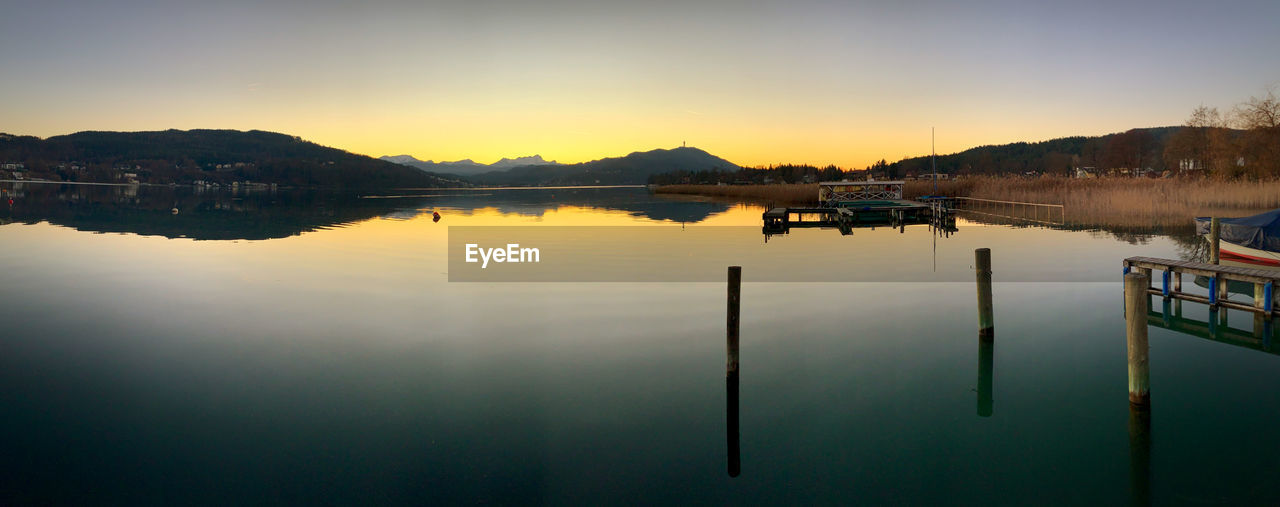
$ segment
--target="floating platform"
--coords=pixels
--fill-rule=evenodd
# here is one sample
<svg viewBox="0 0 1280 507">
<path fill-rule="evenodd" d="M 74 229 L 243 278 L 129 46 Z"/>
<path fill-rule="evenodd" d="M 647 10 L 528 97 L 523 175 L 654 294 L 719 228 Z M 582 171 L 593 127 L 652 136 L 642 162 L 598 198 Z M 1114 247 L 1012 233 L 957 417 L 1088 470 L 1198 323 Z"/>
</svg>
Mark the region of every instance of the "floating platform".
<svg viewBox="0 0 1280 507">
<path fill-rule="evenodd" d="M 851 234 L 853 228 L 886 225 L 896 227 L 912 224 L 932 224 L 950 231 L 955 231 L 954 211 L 940 202 L 926 203 L 902 199 L 883 199 L 879 200 L 845 201 L 836 206 L 798 207 L 773 207 L 763 213 L 763 232 L 767 235 L 788 233 L 791 228 L 837 228 L 844 234 Z"/>
</svg>

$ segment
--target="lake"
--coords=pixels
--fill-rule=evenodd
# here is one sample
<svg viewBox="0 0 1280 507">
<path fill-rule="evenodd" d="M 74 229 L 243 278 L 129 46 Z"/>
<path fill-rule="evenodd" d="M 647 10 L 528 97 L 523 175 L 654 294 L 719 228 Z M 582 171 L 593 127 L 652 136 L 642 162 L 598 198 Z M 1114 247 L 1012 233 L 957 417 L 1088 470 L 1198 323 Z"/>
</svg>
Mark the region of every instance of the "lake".
<svg viewBox="0 0 1280 507">
<path fill-rule="evenodd" d="M 1114 231 L 988 223 L 962 214 L 953 233 L 918 225 L 855 230 L 805 229 L 765 238 L 759 205 L 655 196 L 640 188 L 427 190 L 369 195 L 300 191 L 233 193 L 180 188 L 4 183 L 0 214 L 0 504 L 372 503 L 723 504 L 941 503 L 952 504 L 1276 504 L 1280 491 L 1268 482 L 1280 472 L 1280 403 L 1270 395 L 1280 381 L 1274 329 L 1241 312 L 1225 311 L 1231 339 L 1216 340 L 1151 325 L 1151 433 L 1130 435 L 1121 261 L 1129 256 L 1199 259 L 1206 249 L 1187 232 Z M 525 247 L 544 242 L 541 263 L 507 264 L 489 280 L 460 278 L 452 234 L 521 233 Z M 725 377 L 725 272 L 728 265 L 743 265 L 740 382 L 737 395 L 739 476 L 728 474 L 730 398 Z M 992 248 L 995 345 L 979 347 L 973 270 L 974 248 Z M 1178 319 L 1206 323 L 1212 316 L 1204 305 L 1181 303 Z M 556 248 L 577 248 L 569 262 Z"/>
</svg>

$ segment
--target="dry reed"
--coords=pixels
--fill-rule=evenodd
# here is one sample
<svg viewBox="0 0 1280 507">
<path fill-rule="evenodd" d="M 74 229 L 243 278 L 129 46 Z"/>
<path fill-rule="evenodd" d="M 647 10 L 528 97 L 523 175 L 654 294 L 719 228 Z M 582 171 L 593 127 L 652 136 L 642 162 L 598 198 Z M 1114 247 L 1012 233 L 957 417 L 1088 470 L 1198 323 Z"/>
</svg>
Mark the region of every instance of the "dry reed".
<svg viewBox="0 0 1280 507">
<path fill-rule="evenodd" d="M 802 205 L 817 204 L 817 184 L 782 184 L 760 185 L 666 185 L 658 187 L 656 193 L 696 195 L 733 198 L 732 199 L 794 205 Z"/>
</svg>

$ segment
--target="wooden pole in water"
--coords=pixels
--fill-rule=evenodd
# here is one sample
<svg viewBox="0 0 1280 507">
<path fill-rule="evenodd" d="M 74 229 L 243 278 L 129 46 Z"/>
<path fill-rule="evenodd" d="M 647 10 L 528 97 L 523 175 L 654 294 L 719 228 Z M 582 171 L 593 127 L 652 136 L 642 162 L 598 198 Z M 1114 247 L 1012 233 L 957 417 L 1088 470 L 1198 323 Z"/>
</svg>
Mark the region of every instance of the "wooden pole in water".
<svg viewBox="0 0 1280 507">
<path fill-rule="evenodd" d="M 1132 272 L 1125 275 L 1126 327 L 1128 357 L 1129 399 L 1131 404 L 1144 407 L 1150 405 L 1149 380 L 1149 366 L 1148 362 L 1149 352 L 1147 318 L 1149 298 L 1147 291 L 1149 280 L 1147 276 L 1141 273 Z"/>
<path fill-rule="evenodd" d="M 1211 220 L 1210 232 L 1211 252 L 1211 264 L 1219 264 L 1220 246 L 1220 231 L 1221 227 L 1219 218 L 1213 217 Z"/>
<path fill-rule="evenodd" d="M 1266 298 L 1269 294 L 1266 294 L 1266 285 L 1261 283 L 1254 283 L 1254 305 L 1257 310 L 1264 310 L 1266 307 Z"/>
<path fill-rule="evenodd" d="M 980 340 L 989 341 L 993 340 L 994 334 L 992 297 L 992 280 L 990 248 L 980 248 L 975 250 L 975 267 L 977 283 L 977 294 L 979 318 L 979 334 Z"/>
<path fill-rule="evenodd" d="M 726 374 L 737 374 L 739 369 L 739 331 L 741 266 L 729 266 L 728 271 L 727 316 L 727 357 Z"/>
<path fill-rule="evenodd" d="M 728 271 L 727 314 L 727 323 L 726 404 L 727 472 L 730 477 L 738 477 L 740 473 L 739 403 L 739 330 L 741 266 L 729 266 Z"/>
</svg>

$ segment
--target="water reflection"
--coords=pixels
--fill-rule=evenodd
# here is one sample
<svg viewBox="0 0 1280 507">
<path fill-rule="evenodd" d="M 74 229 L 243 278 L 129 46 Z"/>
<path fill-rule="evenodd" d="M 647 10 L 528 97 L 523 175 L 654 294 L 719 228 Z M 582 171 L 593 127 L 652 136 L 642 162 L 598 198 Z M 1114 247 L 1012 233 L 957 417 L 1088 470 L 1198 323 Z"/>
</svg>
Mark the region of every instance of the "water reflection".
<svg viewBox="0 0 1280 507">
<path fill-rule="evenodd" d="M 993 340 L 979 339 L 979 351 L 977 411 L 977 415 L 981 417 L 990 417 L 993 413 L 993 367 L 994 345 Z"/>
<path fill-rule="evenodd" d="M 1222 309 L 1210 309 L 1207 320 L 1202 321 L 1182 316 L 1181 304 L 1172 304 L 1166 299 L 1158 311 L 1154 309 L 1148 311 L 1147 320 L 1149 325 L 1171 330 L 1186 335 L 1277 355 L 1280 355 L 1280 351 L 1273 348 L 1276 330 L 1272 319 L 1267 319 L 1256 313 L 1252 320 L 1253 328 L 1248 331 L 1230 327 L 1228 315 L 1234 310 Z"/>
<path fill-rule="evenodd" d="M 1144 506 L 1151 505 L 1151 491 L 1150 487 L 1151 479 L 1151 415 L 1149 407 L 1130 404 L 1129 409 L 1128 429 L 1130 457 L 1130 504 L 1136 506 Z"/>
<path fill-rule="evenodd" d="M 53 183 L 0 183 L 6 203 L 11 198 L 13 203 L 0 207 L 0 224 L 45 222 L 82 231 L 120 233 L 204 240 L 258 240 L 287 237 L 326 228 L 341 227 L 378 217 L 409 220 L 425 214 L 437 222 L 449 214 L 471 215 L 480 210 L 495 210 L 500 214 L 540 217 L 548 212 L 567 207 L 610 210 L 649 220 L 686 223 L 699 222 L 730 209 L 729 204 L 682 198 L 656 198 L 640 188 L 578 188 L 472 191 L 440 191 L 376 195 L 362 195 L 334 190 L 296 189 L 212 189 L 197 187 L 118 185 L 84 185 Z"/>
<path fill-rule="evenodd" d="M 740 436 L 739 375 L 738 371 L 730 371 L 726 376 L 726 391 L 727 395 L 726 412 L 727 458 L 727 469 L 729 477 L 738 477 L 741 472 L 740 445 Z"/>
<path fill-rule="evenodd" d="M 134 234 L 203 240 L 257 240 L 286 237 L 320 229 L 358 222 L 389 213 L 396 209 L 388 203 L 361 199 L 355 195 L 311 190 L 211 191 L 189 187 L 46 184 L 13 184 L 7 189 L 16 202 L 7 209 L 0 210 L 0 221 L 30 224 L 45 222 L 82 231 Z"/>
</svg>

